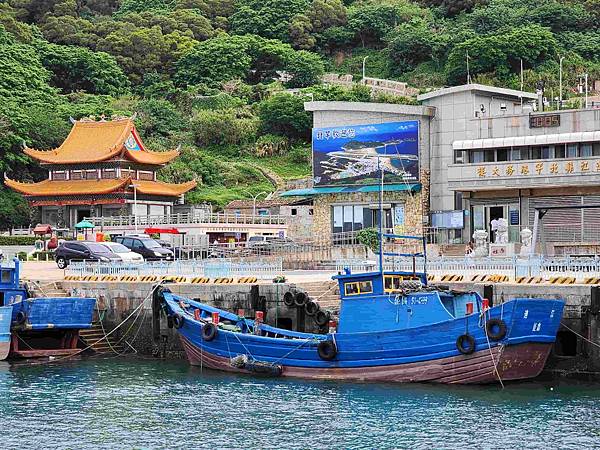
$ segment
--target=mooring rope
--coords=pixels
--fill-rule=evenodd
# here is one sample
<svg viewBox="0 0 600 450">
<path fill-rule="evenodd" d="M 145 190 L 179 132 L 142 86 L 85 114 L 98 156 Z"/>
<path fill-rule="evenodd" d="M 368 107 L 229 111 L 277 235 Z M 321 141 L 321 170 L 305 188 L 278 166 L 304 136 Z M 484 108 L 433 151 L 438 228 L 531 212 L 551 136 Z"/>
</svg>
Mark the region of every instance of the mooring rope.
<svg viewBox="0 0 600 450">
<path fill-rule="evenodd" d="M 505 387 L 497 367 L 497 364 L 492 352 L 491 345 L 487 331 L 487 327 L 486 326 L 487 320 L 485 312 L 487 311 L 482 311 L 481 315 L 480 313 L 480 319 L 483 314 L 484 334 L 485 334 L 488 347 L 493 364 L 495 372 L 502 388 L 503 390 Z"/>
<path fill-rule="evenodd" d="M 163 282 L 162 279 L 159 283 L 155 284 L 146 298 L 119 324 L 115 328 L 93 344 L 86 347 L 70 355 L 64 357 L 51 360 L 32 363 L 29 365 L 41 365 L 50 364 L 63 361 L 71 358 L 78 355 L 91 348 L 96 344 L 101 341 L 107 339 L 111 335 L 131 318 L 135 314 L 142 308 L 147 300 L 152 296 L 154 292 Z"/>
<path fill-rule="evenodd" d="M 600 348 L 600 344 L 597 343 L 592 341 L 586 337 L 577 332 L 562 322 L 561 321 L 561 325 L 566 328 L 570 331 L 584 340 L 589 343 L 595 346 Z"/>
</svg>

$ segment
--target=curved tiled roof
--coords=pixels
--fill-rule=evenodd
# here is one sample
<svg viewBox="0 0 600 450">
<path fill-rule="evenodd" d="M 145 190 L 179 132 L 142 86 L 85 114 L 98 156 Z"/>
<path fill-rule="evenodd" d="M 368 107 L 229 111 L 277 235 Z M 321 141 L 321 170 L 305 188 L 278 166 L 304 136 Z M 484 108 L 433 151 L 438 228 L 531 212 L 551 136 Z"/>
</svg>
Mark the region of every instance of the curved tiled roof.
<svg viewBox="0 0 600 450">
<path fill-rule="evenodd" d="M 23 152 L 42 163 L 59 164 L 96 163 L 110 159 L 119 155 L 136 162 L 145 164 L 156 165 L 166 164 L 180 154 L 178 150 L 166 152 L 154 152 L 146 150 L 137 135 L 133 120 L 129 118 L 109 121 L 76 121 L 65 141 L 56 149 L 45 151 L 33 149 L 26 147 Z M 139 150 L 129 150 L 125 145 L 126 140 L 132 135 L 139 146 Z"/>
<path fill-rule="evenodd" d="M 112 179 L 90 180 L 74 180 L 60 181 L 46 180 L 35 183 L 24 183 L 6 178 L 4 183 L 12 189 L 25 195 L 33 197 L 40 196 L 55 196 L 88 195 L 108 194 L 120 189 L 129 188 L 134 182 L 139 193 L 151 195 L 174 197 L 178 196 L 192 189 L 196 186 L 196 180 L 181 184 L 171 184 L 162 182 L 152 181 L 133 180 L 130 178 Z"/>
<path fill-rule="evenodd" d="M 130 179 L 127 178 L 123 179 L 84 180 L 68 181 L 58 181 L 46 180 L 35 183 L 24 183 L 9 179 L 5 179 L 5 184 L 12 189 L 27 196 L 57 196 L 95 194 L 105 194 L 113 192 L 118 189 L 122 188 L 130 183 Z"/>
</svg>

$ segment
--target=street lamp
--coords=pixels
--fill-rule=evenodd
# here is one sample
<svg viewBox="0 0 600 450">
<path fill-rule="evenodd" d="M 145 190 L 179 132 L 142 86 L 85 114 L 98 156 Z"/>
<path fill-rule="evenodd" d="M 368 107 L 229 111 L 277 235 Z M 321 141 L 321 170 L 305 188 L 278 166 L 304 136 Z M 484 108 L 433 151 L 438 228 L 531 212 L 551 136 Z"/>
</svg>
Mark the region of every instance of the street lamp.
<svg viewBox="0 0 600 450">
<path fill-rule="evenodd" d="M 366 84 L 366 79 L 365 81 L 366 73 L 366 60 L 367 60 L 369 56 L 365 56 L 363 59 L 362 66 L 362 80 L 363 84 Z"/>
<path fill-rule="evenodd" d="M 254 196 L 251 195 L 253 199 L 253 218 L 255 217 L 256 213 L 256 202 L 258 197 L 263 194 L 268 195 L 268 193 L 264 191 L 260 192 Z"/>
<path fill-rule="evenodd" d="M 134 209 L 133 213 L 134 219 L 134 228 L 136 233 L 138 232 L 138 228 L 137 211 L 137 187 L 139 187 L 139 185 L 135 184 L 130 184 L 133 188 L 134 196 Z"/>
<path fill-rule="evenodd" d="M 559 58 L 559 102 L 558 109 L 560 110 L 562 107 L 562 102 L 563 98 L 562 95 L 563 91 L 562 80 L 562 75 L 563 61 L 565 58 L 564 56 Z"/>
</svg>

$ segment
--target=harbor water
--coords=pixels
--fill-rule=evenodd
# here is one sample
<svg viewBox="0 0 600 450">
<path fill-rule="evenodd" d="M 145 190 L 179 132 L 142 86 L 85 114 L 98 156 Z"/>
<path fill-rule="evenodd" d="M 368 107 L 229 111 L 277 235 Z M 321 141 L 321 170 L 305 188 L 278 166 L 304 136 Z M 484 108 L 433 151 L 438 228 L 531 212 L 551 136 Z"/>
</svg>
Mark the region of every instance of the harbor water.
<svg viewBox="0 0 600 450">
<path fill-rule="evenodd" d="M 91 359 L 46 365 L 0 365 L 0 422 L 2 426 L 2 448 L 218 448 L 348 449 L 421 448 L 430 449 L 461 448 L 600 448 L 600 386 L 561 380 L 509 384 L 503 391 L 499 385 L 483 386 L 411 385 L 311 382 L 286 379 L 269 379 L 219 373 L 188 366 L 186 362 L 121 359 Z"/>
</svg>

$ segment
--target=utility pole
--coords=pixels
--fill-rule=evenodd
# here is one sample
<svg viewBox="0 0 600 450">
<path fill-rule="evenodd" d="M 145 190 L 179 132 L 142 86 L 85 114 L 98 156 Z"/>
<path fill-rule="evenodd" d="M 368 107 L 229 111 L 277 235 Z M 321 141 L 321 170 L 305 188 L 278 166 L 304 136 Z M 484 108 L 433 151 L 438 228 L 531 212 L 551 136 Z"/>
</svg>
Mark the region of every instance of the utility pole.
<svg viewBox="0 0 600 450">
<path fill-rule="evenodd" d="M 134 183 L 134 184 L 130 185 L 133 187 L 134 195 L 134 210 L 133 214 L 134 218 L 134 227 L 136 234 L 138 231 L 138 226 L 137 207 L 137 189 L 138 185 Z"/>
<path fill-rule="evenodd" d="M 524 81 L 523 64 L 523 60 L 524 59 L 520 58 L 520 88 L 521 92 L 520 96 L 521 104 L 521 109 L 523 106 L 523 98 L 522 93 L 524 89 Z"/>
<path fill-rule="evenodd" d="M 366 73 L 366 60 L 367 60 L 369 56 L 365 56 L 363 59 L 362 66 L 362 83 L 365 84 L 366 84 L 366 79 L 365 81 Z"/>
<path fill-rule="evenodd" d="M 467 84 L 471 84 L 470 70 L 469 65 L 469 58 L 468 49 L 466 52 L 466 60 L 467 78 Z"/>
<path fill-rule="evenodd" d="M 563 87 L 562 83 L 563 79 L 562 80 L 563 70 L 563 61 L 565 58 L 564 56 L 559 58 L 559 99 L 558 110 L 562 109 L 563 93 Z"/>
</svg>

